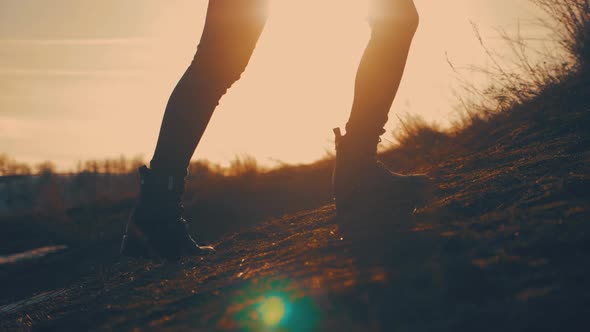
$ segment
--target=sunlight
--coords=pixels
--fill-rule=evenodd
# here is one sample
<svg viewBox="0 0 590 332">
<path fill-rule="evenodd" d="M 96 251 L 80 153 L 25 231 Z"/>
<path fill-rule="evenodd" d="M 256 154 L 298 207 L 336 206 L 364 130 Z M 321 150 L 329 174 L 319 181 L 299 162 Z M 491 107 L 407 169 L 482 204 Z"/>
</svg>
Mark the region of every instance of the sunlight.
<svg viewBox="0 0 590 332">
<path fill-rule="evenodd" d="M 305 0 L 301 1 L 271 1 L 269 19 L 248 67 L 242 77 L 222 99 L 202 143 L 195 156 L 214 156 L 218 159 L 231 160 L 237 151 L 249 151 L 264 163 L 276 159 L 291 163 L 309 162 L 323 156 L 332 127 L 344 125 L 351 105 L 356 69 L 369 36 L 369 28 L 366 22 L 367 6 L 364 0 L 341 2 L 334 0 L 318 1 Z M 231 146 L 225 143 L 230 132 L 241 138 L 231 142 Z"/>
<path fill-rule="evenodd" d="M 285 301 L 281 298 L 277 296 L 272 296 L 265 299 L 259 306 L 258 311 L 264 324 L 268 326 L 275 326 L 279 324 L 285 317 L 287 312 L 287 307 Z"/>
<path fill-rule="evenodd" d="M 77 160 L 139 154 L 149 159 L 154 149 L 164 109 L 171 91 L 194 56 L 206 16 L 207 1 L 177 0 L 165 5 L 155 0 L 132 0 L 124 6 L 110 2 L 93 2 L 94 11 L 82 10 L 80 6 L 59 7 L 64 13 L 49 16 L 35 25 L 19 20 L 30 8 L 20 4 L 22 15 L 6 16 L 1 22 L 12 27 L 1 31 L 13 31 L 7 40 L 0 40 L 0 49 L 7 61 L 0 70 L 0 83 L 7 87 L 0 99 L 0 108 L 6 110 L 0 119 L 0 149 L 20 160 L 40 161 L 50 159 L 58 163 L 60 169 L 73 168 Z M 269 19 L 246 71 L 222 99 L 194 156 L 226 165 L 237 155 L 247 154 L 256 158 L 262 166 L 273 166 L 276 162 L 303 163 L 317 160 L 333 149 L 332 127 L 344 127 L 351 107 L 356 70 L 370 34 L 367 18 L 369 11 L 369 0 L 307 0 L 293 1 L 271 0 Z M 414 0 L 421 19 L 412 47 L 401 86 L 392 108 L 386 130 L 393 131 L 399 123 L 397 117 L 409 112 L 446 124 L 453 113 L 455 75 L 447 63 L 447 57 L 458 66 L 485 65 L 486 57 L 474 36 L 471 22 L 476 22 L 494 50 L 503 51 L 497 40 L 489 40 L 498 26 L 514 32 L 517 22 L 522 25 L 522 32 L 530 36 L 536 33 L 527 23 L 537 14 L 526 0 L 450 0 L 446 1 Z M 13 123 L 18 123 L 20 128 L 38 128 L 38 137 L 45 137 L 42 145 L 21 135 Z M 56 9 L 48 5 L 40 5 L 34 9 L 42 12 Z M 101 13 L 111 24 L 96 20 L 95 12 Z M 386 143 L 392 139 L 389 132 L 382 137 Z M 78 22 L 87 22 L 82 30 Z M 74 37 L 68 31 L 77 31 Z"/>
</svg>

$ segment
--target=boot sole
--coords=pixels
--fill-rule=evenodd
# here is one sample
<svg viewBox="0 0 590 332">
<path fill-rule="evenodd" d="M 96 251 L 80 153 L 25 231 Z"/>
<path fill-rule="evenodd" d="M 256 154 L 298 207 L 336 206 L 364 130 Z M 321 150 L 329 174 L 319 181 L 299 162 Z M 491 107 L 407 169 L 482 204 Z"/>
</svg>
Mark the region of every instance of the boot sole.
<svg viewBox="0 0 590 332">
<path fill-rule="evenodd" d="M 144 258 L 154 260 L 161 260 L 165 259 L 174 261 L 178 261 L 183 255 L 190 256 L 202 256 L 214 254 L 216 252 L 214 248 L 210 246 L 196 246 L 192 248 L 184 250 L 170 250 L 170 248 L 164 248 L 164 250 L 158 251 L 151 243 L 143 231 L 133 224 L 130 224 L 127 228 L 127 230 L 122 239 L 120 251 L 120 255 L 133 258 Z"/>
</svg>

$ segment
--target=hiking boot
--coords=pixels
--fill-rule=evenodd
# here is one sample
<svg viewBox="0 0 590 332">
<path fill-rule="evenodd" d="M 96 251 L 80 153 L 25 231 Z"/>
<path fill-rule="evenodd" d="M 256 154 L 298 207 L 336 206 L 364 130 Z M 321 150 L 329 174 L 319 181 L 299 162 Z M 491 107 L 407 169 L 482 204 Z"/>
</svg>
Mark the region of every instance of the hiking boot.
<svg viewBox="0 0 590 332">
<path fill-rule="evenodd" d="M 177 177 L 158 174 L 142 165 L 139 169 L 140 183 L 140 191 L 139 198 L 129 218 L 121 246 L 121 254 L 127 256 L 154 258 L 158 257 L 170 260 L 177 260 L 184 255 L 200 255 L 214 253 L 214 248 L 209 246 L 199 246 L 189 233 L 189 223 L 182 217 L 183 207 L 181 201 L 185 185 L 185 176 Z"/>
<path fill-rule="evenodd" d="M 349 134 L 343 136 L 339 128 L 335 128 L 336 158 L 332 179 L 333 193 L 338 216 L 370 215 L 395 212 L 400 213 L 411 213 L 418 207 L 425 204 L 431 196 L 432 186 L 427 176 L 423 174 L 402 175 L 391 171 L 377 159 L 377 146 L 380 141 L 378 136 L 371 139 L 359 139 Z"/>
</svg>

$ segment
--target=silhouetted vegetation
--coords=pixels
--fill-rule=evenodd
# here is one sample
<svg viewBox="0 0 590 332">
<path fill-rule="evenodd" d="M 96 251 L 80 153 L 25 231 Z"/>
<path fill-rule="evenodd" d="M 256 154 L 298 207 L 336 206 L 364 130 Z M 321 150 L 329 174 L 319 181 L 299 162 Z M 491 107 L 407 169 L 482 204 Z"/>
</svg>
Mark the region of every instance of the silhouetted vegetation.
<svg viewBox="0 0 590 332">
<path fill-rule="evenodd" d="M 26 163 L 19 162 L 9 157 L 5 154 L 0 154 L 0 176 L 9 176 L 28 175 L 32 174 L 31 166 Z"/>
<path fill-rule="evenodd" d="M 558 36 L 560 44 L 571 58 L 571 64 L 574 70 L 584 72 L 588 72 L 590 63 L 590 30 L 589 26 L 590 20 L 590 2 L 587 0 L 534 0 L 532 1 L 542 8 L 558 25 L 545 21 L 544 25 L 555 26 L 553 31 Z"/>
</svg>

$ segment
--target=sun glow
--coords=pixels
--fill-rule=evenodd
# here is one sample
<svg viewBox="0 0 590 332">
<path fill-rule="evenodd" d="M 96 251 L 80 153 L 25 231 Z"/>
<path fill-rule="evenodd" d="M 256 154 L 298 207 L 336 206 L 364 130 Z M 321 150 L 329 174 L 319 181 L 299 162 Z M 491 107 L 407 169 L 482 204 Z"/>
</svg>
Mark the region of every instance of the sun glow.
<svg viewBox="0 0 590 332">
<path fill-rule="evenodd" d="M 341 126 L 345 123 L 351 103 L 356 69 L 369 35 L 369 28 L 365 20 L 367 12 L 366 1 L 338 1 L 332 0 L 318 1 L 304 0 L 300 1 L 271 1 L 269 19 L 248 67 L 242 77 L 223 98 L 207 132 L 202 145 L 197 151 L 196 157 L 223 154 L 223 159 L 231 159 L 236 151 L 255 151 L 256 155 L 264 164 L 273 158 L 288 162 L 307 162 L 321 157 L 328 146 L 332 126 Z M 232 142 L 232 148 L 223 146 L 230 132 L 241 138 Z"/>
<path fill-rule="evenodd" d="M 53 160 L 64 170 L 73 168 L 77 160 L 142 154 L 148 161 L 154 149 L 163 112 L 172 89 L 194 56 L 204 23 L 207 1 L 173 0 L 165 4 L 159 0 L 127 0 L 123 6 L 119 1 L 82 2 L 78 5 L 62 0 L 56 0 L 49 4 L 27 5 L 28 1 L 15 2 L 9 10 L 0 12 L 0 49 L 5 63 L 0 68 L 0 87 L 5 87 L 0 98 L 0 150 L 19 160 L 31 162 Z M 345 125 L 351 105 L 356 70 L 370 33 L 366 18 L 369 10 L 367 0 L 271 0 L 269 19 L 248 67 L 242 77 L 224 96 L 194 157 L 226 164 L 238 154 L 250 154 L 265 166 L 277 160 L 291 163 L 310 162 L 323 156 L 326 150 L 333 151 L 331 128 Z M 522 33 L 531 34 L 526 28 L 526 20 L 536 16 L 526 0 L 415 0 L 421 19 L 412 47 L 401 87 L 390 113 L 390 120 L 386 129 L 392 130 L 399 124 L 395 115 L 411 112 L 430 120 L 446 121 L 451 113 L 453 74 L 447 63 L 447 57 L 458 65 L 485 64 L 485 56 L 473 34 L 471 21 L 477 23 L 485 37 L 493 36 L 492 27 L 500 26 L 508 31 L 515 30 L 519 21 Z M 25 17 L 43 17 L 33 24 Z M 42 140 L 31 138 L 31 130 Z M 392 140 L 387 133 L 383 140 Z"/>
<path fill-rule="evenodd" d="M 216 161 L 229 161 L 239 153 L 252 154 L 263 164 L 271 164 L 275 160 L 292 163 L 310 162 L 324 156 L 326 151 L 333 151 L 331 128 L 344 125 L 347 121 L 353 97 L 355 76 L 358 64 L 370 35 L 370 28 L 367 21 L 370 1 L 313 0 L 287 1 L 276 0 L 270 2 L 269 19 L 249 64 L 240 81 L 233 85 L 221 101 L 194 158 L 210 158 Z M 402 83 L 391 112 L 387 130 L 394 130 L 399 123 L 395 115 L 401 116 L 408 112 L 421 115 L 430 120 L 447 122 L 451 114 L 453 72 L 447 63 L 447 57 L 457 64 L 481 63 L 484 53 L 474 36 L 470 20 L 480 21 L 489 6 L 486 1 L 452 0 L 442 3 L 420 0 L 415 0 L 422 21 L 415 37 Z M 178 42 L 185 50 L 184 54 L 191 57 L 193 52 L 186 50 L 191 44 L 186 39 Z M 388 133 L 384 138 L 385 142 L 392 141 Z M 155 113 L 159 121 L 160 111 Z"/>
</svg>

